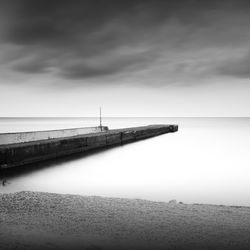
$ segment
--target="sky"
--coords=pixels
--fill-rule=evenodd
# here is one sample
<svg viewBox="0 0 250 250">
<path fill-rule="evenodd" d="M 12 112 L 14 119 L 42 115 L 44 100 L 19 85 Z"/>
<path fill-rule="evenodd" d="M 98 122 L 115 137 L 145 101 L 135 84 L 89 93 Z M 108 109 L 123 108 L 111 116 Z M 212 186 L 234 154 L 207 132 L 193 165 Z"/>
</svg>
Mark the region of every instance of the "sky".
<svg viewBox="0 0 250 250">
<path fill-rule="evenodd" d="M 84 0 L 0 0 L 0 117 L 67 116 L 97 116 L 101 104 L 104 116 L 235 116 L 250 116 L 250 0 Z"/>
</svg>

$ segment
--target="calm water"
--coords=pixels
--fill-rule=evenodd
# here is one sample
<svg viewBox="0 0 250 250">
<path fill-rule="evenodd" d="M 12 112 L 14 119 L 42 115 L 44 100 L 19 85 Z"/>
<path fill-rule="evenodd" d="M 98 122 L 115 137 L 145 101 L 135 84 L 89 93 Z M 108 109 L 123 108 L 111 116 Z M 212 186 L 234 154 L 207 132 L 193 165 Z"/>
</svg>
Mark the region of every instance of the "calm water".
<svg viewBox="0 0 250 250">
<path fill-rule="evenodd" d="M 236 205 L 250 205 L 250 118 L 104 118 L 104 124 L 112 128 L 153 124 L 161 124 L 174 123 L 179 124 L 179 132 L 164 135 L 150 139 L 75 158 L 67 158 L 67 160 L 48 163 L 39 168 L 33 167 L 31 171 L 25 171 L 15 174 L 7 175 L 8 185 L 0 188 L 0 192 L 11 192 L 27 190 L 113 197 L 139 198 L 160 201 L 168 201 L 172 199 L 186 203 L 206 203 Z M 85 126 L 95 126 L 99 123 L 97 118 L 64 119 L 2 119 L 0 121 L 0 132 L 9 132 L 66 128 Z"/>
</svg>

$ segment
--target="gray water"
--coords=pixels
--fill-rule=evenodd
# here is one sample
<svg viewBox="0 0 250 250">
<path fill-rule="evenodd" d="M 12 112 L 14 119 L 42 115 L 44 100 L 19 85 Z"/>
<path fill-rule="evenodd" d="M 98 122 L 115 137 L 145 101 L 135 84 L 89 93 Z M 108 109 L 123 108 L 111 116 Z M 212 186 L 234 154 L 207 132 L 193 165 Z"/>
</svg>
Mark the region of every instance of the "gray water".
<svg viewBox="0 0 250 250">
<path fill-rule="evenodd" d="M 233 205 L 250 205 L 250 118 L 104 118 L 103 123 L 111 128 L 116 128 L 147 125 L 152 124 L 163 124 L 174 123 L 180 125 L 177 133 L 167 134 L 153 138 L 78 157 L 68 158 L 64 160 L 50 162 L 40 167 L 32 166 L 31 170 L 20 172 L 16 174 L 7 175 L 8 185 L 0 187 L 0 192 L 14 192 L 24 190 L 38 191 L 111 197 L 137 198 L 158 201 L 168 201 L 174 199 L 186 203 L 203 203 Z M 0 118 L 0 132 L 10 132 L 67 128 L 98 125 L 98 118 L 88 118 L 14 119 Z"/>
</svg>

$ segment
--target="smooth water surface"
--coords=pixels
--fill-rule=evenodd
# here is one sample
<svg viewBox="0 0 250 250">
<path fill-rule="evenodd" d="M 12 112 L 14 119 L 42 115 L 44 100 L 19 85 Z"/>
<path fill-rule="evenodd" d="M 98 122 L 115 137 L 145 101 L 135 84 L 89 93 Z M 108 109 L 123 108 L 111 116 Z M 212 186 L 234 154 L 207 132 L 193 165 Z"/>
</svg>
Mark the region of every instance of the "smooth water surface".
<svg viewBox="0 0 250 250">
<path fill-rule="evenodd" d="M 232 205 L 250 205 L 250 119 L 246 118 L 104 118 L 104 124 L 111 128 L 127 127 L 154 124 L 163 124 L 174 123 L 179 125 L 178 133 L 172 133 L 90 154 L 47 163 L 41 167 L 32 166 L 32 169 L 1 177 L 7 179 L 8 185 L 0 187 L 0 192 L 11 192 L 27 190 L 86 195 L 93 195 L 113 197 L 139 198 L 160 201 L 168 201 L 172 199 L 186 203 L 206 203 Z M 9 132 L 66 128 L 84 126 L 98 126 L 98 118 L 38 119 L 2 119 L 0 121 L 0 132 Z"/>
</svg>

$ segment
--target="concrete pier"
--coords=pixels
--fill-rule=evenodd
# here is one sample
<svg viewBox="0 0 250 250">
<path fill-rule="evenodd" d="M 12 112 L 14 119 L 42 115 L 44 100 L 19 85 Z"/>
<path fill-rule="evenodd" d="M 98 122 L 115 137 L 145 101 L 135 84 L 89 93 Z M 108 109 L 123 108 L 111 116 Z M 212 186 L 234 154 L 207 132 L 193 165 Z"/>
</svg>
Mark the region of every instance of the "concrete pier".
<svg viewBox="0 0 250 250">
<path fill-rule="evenodd" d="M 0 145 L 28 142 L 42 140 L 52 139 L 66 137 L 74 136 L 100 132 L 109 130 L 108 129 L 108 127 L 102 126 L 103 127 L 97 126 L 99 127 L 89 127 L 75 128 L 67 129 L 51 130 L 39 131 L 25 132 L 5 133 L 0 133 Z"/>
<path fill-rule="evenodd" d="M 178 131 L 178 125 L 151 125 L 149 126 L 128 128 L 112 130 L 103 130 L 105 131 L 74 136 L 41 140 L 19 143 L 0 145 L 0 167 L 1 169 L 14 167 L 60 157 L 76 153 L 85 152 L 95 149 L 108 147 L 110 146 L 119 145 L 164 134 L 166 133 Z"/>
</svg>

